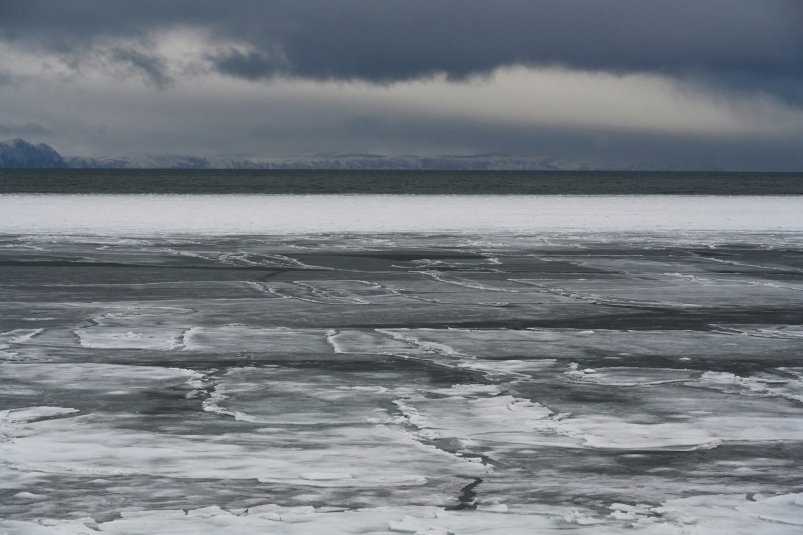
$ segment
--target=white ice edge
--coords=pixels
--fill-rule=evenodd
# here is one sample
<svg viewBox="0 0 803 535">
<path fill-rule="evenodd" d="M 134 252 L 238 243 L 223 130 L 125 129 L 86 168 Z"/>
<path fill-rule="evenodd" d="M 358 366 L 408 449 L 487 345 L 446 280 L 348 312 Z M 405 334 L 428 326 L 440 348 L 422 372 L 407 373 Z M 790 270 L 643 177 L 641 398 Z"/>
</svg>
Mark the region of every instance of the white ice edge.
<svg viewBox="0 0 803 535">
<path fill-rule="evenodd" d="M 33 234 L 52 233 L 88 233 L 102 235 L 146 233 L 171 233 L 286 234 L 328 232 L 526 232 L 560 230 L 613 231 L 668 231 L 717 230 L 762 232 L 803 230 L 803 196 L 712 196 L 612 195 L 587 196 L 535 195 L 96 195 L 0 194 L 0 232 Z"/>
</svg>

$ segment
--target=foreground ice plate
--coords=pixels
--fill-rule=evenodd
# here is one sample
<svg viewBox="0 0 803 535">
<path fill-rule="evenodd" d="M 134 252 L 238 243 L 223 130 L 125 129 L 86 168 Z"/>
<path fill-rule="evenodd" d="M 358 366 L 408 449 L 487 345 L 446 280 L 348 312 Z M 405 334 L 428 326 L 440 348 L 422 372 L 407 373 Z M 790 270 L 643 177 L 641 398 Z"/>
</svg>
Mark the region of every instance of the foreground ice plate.
<svg viewBox="0 0 803 535">
<path fill-rule="evenodd" d="M 699 533 L 790 534 L 803 532 L 803 245 L 799 233 L 772 230 L 770 221 L 761 233 L 732 230 L 647 233 L 634 230 L 476 234 L 408 233 L 117 236 L 48 234 L 53 228 L 0 236 L 0 533 L 238 533 Z"/>
</svg>

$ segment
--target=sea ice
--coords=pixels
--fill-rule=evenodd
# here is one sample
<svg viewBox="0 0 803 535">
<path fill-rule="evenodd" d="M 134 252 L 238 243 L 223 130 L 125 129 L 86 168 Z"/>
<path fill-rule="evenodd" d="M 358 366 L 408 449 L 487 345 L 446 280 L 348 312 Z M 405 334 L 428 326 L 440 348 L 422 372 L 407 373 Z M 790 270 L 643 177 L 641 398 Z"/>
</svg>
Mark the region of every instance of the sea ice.
<svg viewBox="0 0 803 535">
<path fill-rule="evenodd" d="M 689 230 L 797 231 L 801 229 L 801 199 L 795 196 L 681 196 L 639 195 L 635 196 L 483 195 L 225 195 L 52 195 L 0 194 L 0 232 L 9 233 L 131 235 L 150 233 L 264 234 L 347 232 L 377 233 L 382 232 L 534 232 L 575 229 L 588 231 Z M 91 202 L 92 210 L 85 209 Z"/>
<path fill-rule="evenodd" d="M 658 200 L 644 200 L 654 214 L 642 220 L 624 212 L 640 199 L 495 199 L 483 210 L 499 215 L 482 234 L 351 233 L 301 234 L 118 236 L 126 223 L 112 224 L 107 237 L 44 234 L 48 222 L 0 239 L 0 533 L 397 533 L 762 534 L 800 533 L 802 394 L 799 231 L 766 231 L 770 226 L 789 226 L 794 199 L 714 199 L 680 214 L 658 213 Z M 157 215 L 152 224 L 186 226 L 211 199 L 166 198 L 100 202 L 100 210 L 171 206 L 188 212 Z M 579 214 L 556 214 L 567 207 L 597 209 L 590 222 L 612 207 L 625 210 L 608 221 L 613 225 L 661 223 L 654 230 L 556 229 Z M 226 232 L 251 228 L 227 210 L 260 210 L 279 199 L 227 199 L 210 221 Z M 744 208 L 760 231 L 698 231 L 725 211 Z M 321 207 L 320 219 L 275 228 L 276 233 L 323 225 L 332 214 L 318 199 L 289 199 L 288 207 Z M 443 219 L 437 214 L 404 224 L 436 227 Z M 393 210 L 417 201 L 392 198 L 388 228 L 395 228 Z M 518 220 L 539 232 L 501 233 Z M 447 217 L 479 202 L 457 198 Z M 76 200 L 53 198 L 56 209 L 73 210 Z M 779 213 L 758 222 L 758 206 Z M 255 229 L 274 216 L 256 214 Z M 449 205 L 441 199 L 420 206 Z"/>
</svg>

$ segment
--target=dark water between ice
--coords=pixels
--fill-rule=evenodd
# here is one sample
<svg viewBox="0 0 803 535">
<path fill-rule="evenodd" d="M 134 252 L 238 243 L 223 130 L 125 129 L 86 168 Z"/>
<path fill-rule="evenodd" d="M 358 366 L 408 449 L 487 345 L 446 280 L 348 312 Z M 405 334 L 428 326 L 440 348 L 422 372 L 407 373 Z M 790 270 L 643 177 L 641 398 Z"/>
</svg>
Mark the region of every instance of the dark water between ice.
<svg viewBox="0 0 803 535">
<path fill-rule="evenodd" d="M 0 193 L 173 193 L 226 194 L 230 193 L 305 194 L 348 193 L 381 194 L 576 194 L 590 195 L 605 194 L 767 195 L 803 194 L 803 173 L 649 172 L 503 171 L 315 171 L 245 170 L 0 170 Z"/>
</svg>

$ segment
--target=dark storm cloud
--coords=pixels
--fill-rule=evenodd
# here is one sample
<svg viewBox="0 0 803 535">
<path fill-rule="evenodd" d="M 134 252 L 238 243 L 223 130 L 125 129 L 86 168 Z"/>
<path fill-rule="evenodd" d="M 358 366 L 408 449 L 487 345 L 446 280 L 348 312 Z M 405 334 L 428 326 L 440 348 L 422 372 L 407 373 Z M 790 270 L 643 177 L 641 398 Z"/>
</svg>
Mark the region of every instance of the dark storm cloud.
<svg viewBox="0 0 803 535">
<path fill-rule="evenodd" d="M 468 0 L 332 0 L 236 1 L 74 1 L 6 0 L 0 4 L 0 33 L 7 39 L 62 51 L 111 36 L 139 37 L 152 31 L 180 26 L 203 27 L 214 36 L 246 42 L 250 49 L 222 52 L 213 57 L 214 68 L 225 74 L 249 79 L 268 78 L 280 73 L 317 79 L 361 79 L 382 83 L 442 73 L 455 79 L 512 64 L 543 65 L 615 72 L 656 72 L 725 82 L 739 77 L 753 87 L 795 95 L 803 74 L 803 3 L 798 0 L 564 0 L 499 0 L 483 2 Z M 160 78 L 158 67 L 140 62 L 139 67 L 158 85 Z M 137 64 L 123 53 L 119 59 Z"/>
<path fill-rule="evenodd" d="M 112 61 L 126 65 L 136 72 L 140 74 L 150 83 L 159 88 L 164 88 L 170 85 L 173 81 L 166 71 L 166 64 L 164 59 L 135 50 L 126 48 L 116 47 L 110 52 L 110 58 Z"/>
<path fill-rule="evenodd" d="M 225 74 L 253 80 L 269 77 L 286 72 L 288 68 L 287 62 L 275 54 L 271 54 L 264 51 L 250 51 L 246 53 L 235 50 L 211 58 L 214 62 L 217 70 Z"/>
</svg>

